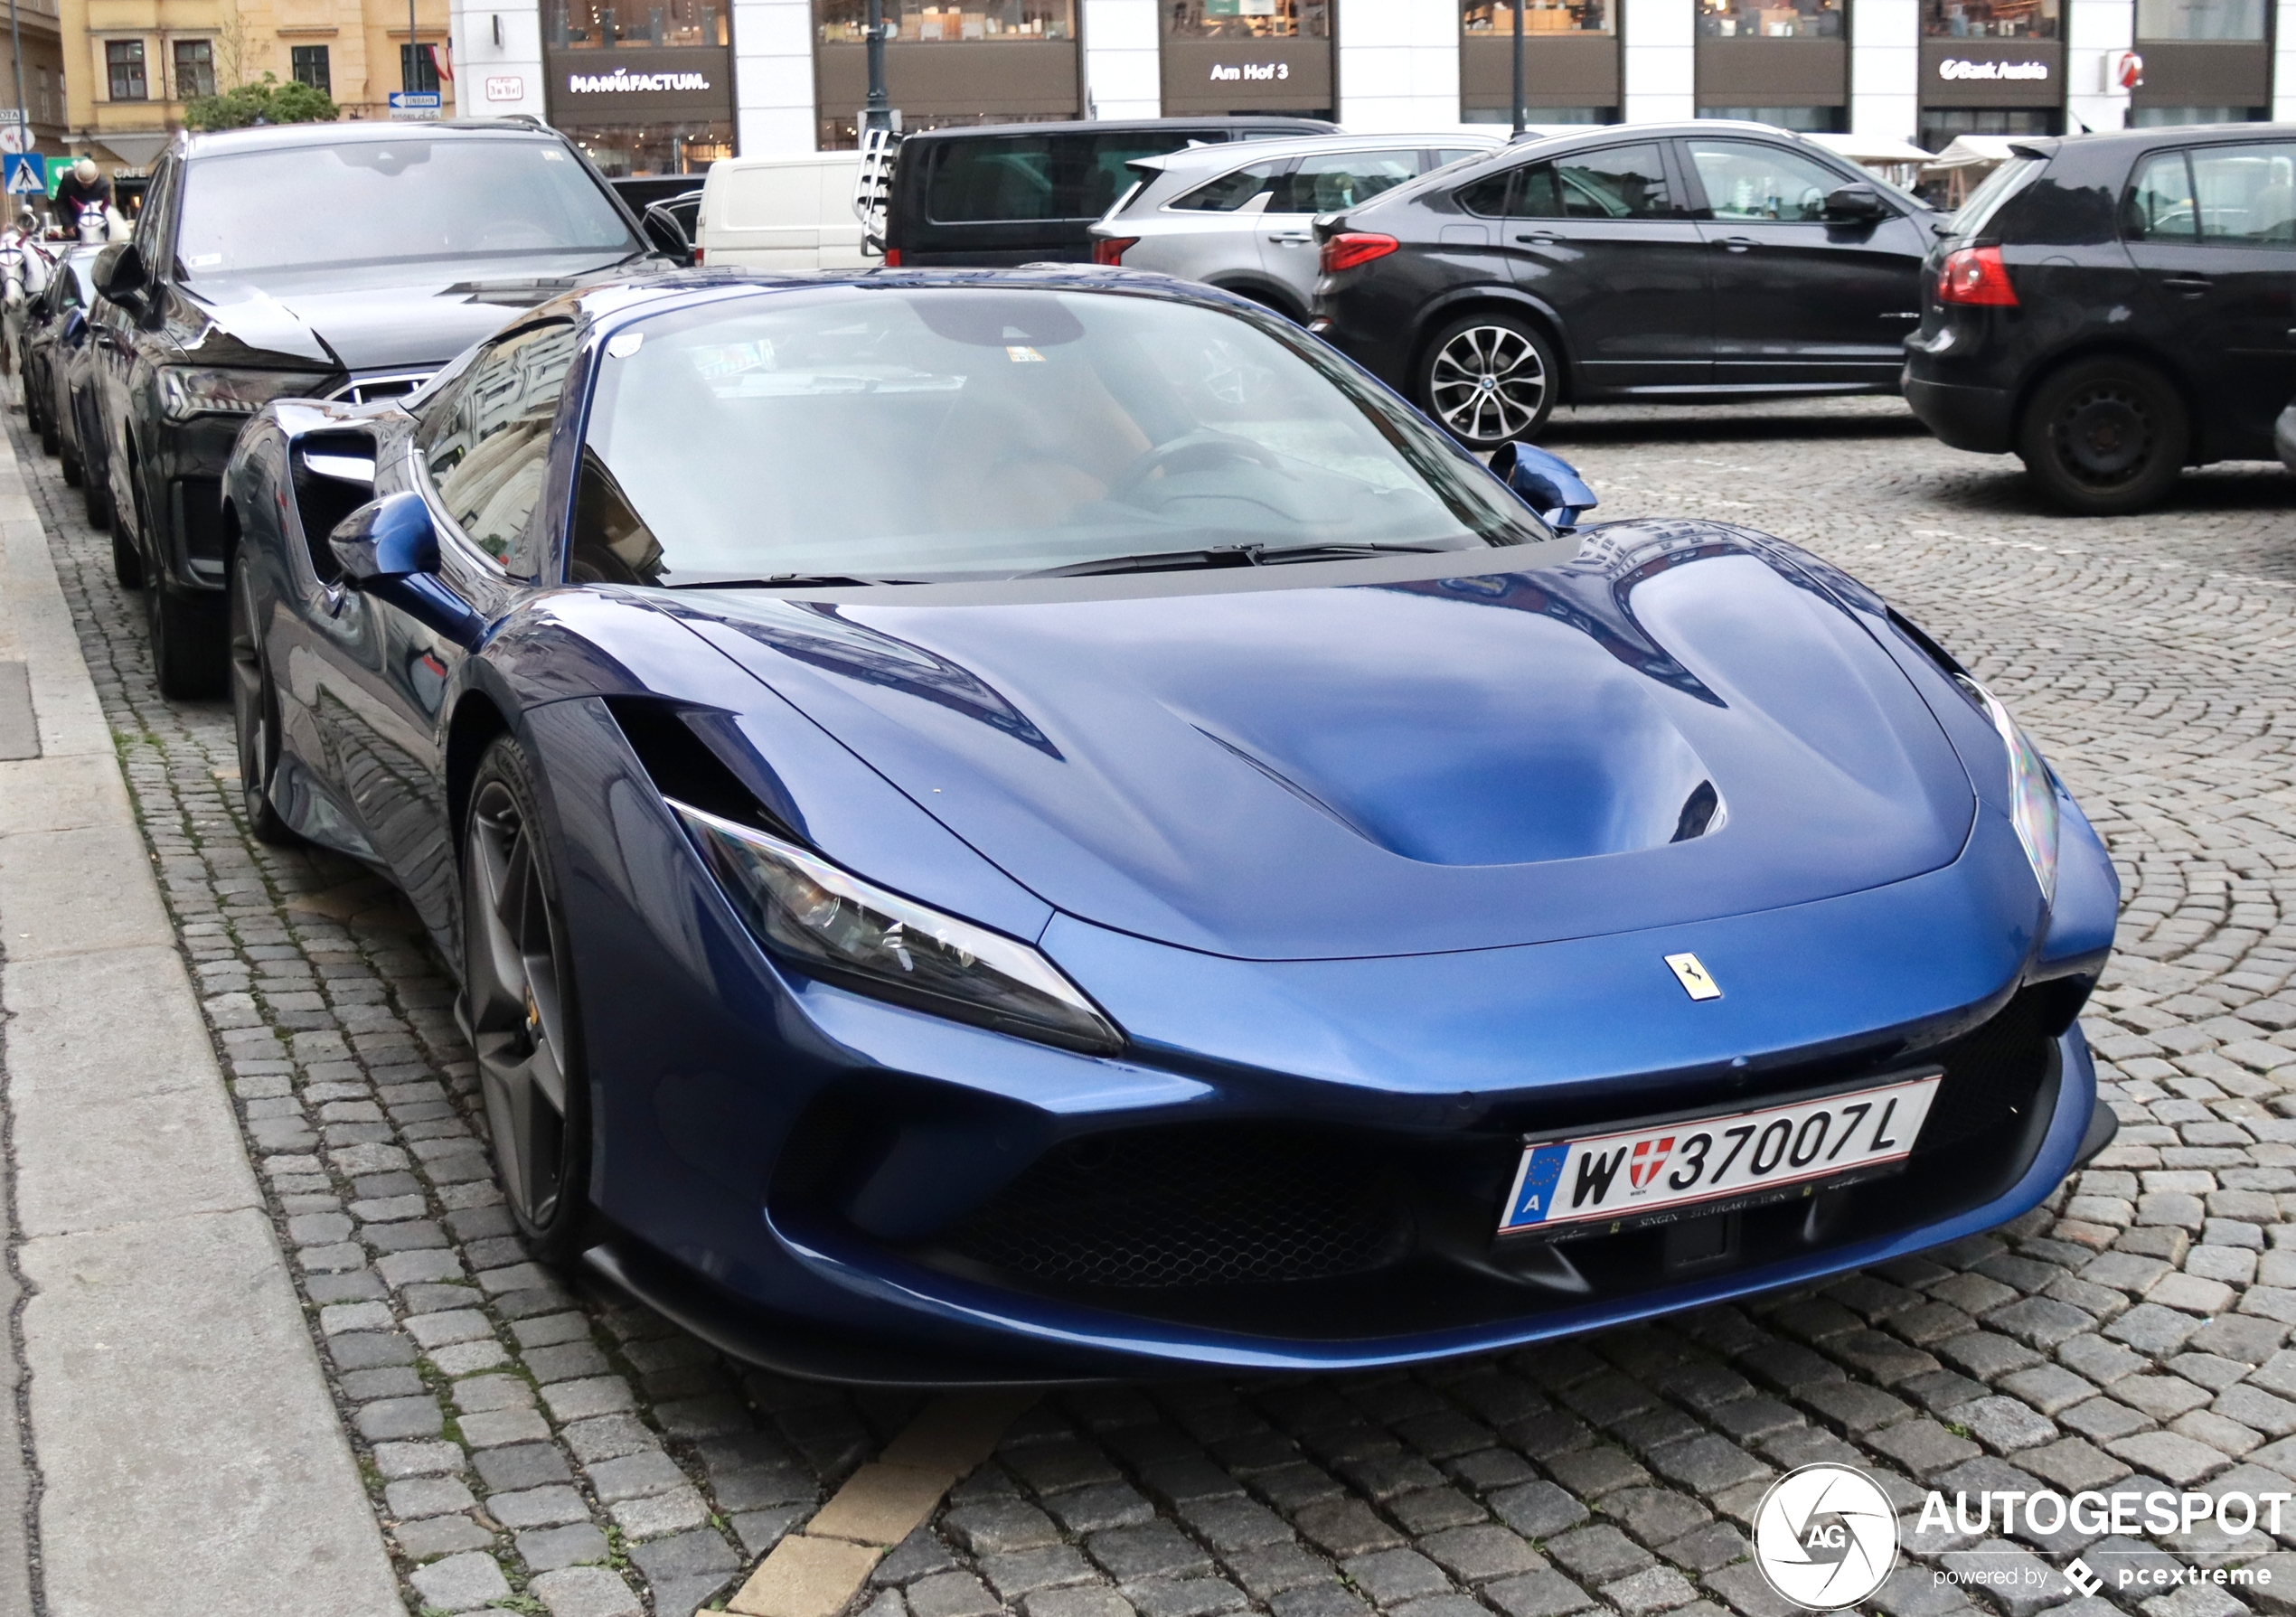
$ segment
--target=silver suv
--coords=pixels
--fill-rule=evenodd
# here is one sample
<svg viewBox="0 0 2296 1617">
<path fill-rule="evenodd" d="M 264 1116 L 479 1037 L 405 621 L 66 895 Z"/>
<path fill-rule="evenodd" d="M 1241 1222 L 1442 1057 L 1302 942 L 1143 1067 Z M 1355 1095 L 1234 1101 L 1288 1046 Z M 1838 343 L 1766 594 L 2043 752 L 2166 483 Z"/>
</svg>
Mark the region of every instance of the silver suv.
<svg viewBox="0 0 2296 1617">
<path fill-rule="evenodd" d="M 1317 214 L 1347 209 L 1432 169 L 1497 150 L 1505 138 L 1454 131 L 1437 135 L 1346 135 L 1197 147 L 1128 164 L 1142 178 L 1092 229 L 1095 262 L 1158 271 L 1221 287 L 1266 305 L 1297 321 L 1306 320 L 1320 265 L 1311 223 Z"/>
</svg>

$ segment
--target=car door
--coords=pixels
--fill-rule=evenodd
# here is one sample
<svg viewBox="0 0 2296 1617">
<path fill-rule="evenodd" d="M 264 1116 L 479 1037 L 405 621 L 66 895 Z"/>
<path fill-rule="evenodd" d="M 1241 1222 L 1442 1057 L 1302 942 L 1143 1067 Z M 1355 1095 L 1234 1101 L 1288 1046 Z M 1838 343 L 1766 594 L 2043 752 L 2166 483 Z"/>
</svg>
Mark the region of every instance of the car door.
<svg viewBox="0 0 2296 1617">
<path fill-rule="evenodd" d="M 1720 386 L 1842 384 L 1865 386 L 1893 381 L 1904 363 L 1903 340 L 1919 325 L 1921 263 L 1928 244 L 1918 224 L 1895 213 L 1882 220 L 1827 220 L 1824 202 L 1830 192 L 1856 181 L 1807 154 L 1761 140 L 1698 136 L 1680 143 L 1706 204 L 1698 228 L 1708 248 L 1713 307 L 1715 381 Z"/>
<path fill-rule="evenodd" d="M 435 933 L 449 926 L 455 869 L 442 782 L 444 699 L 468 649 L 455 635 L 373 595 L 343 590 L 338 597 L 322 682 L 320 721 L 333 779 L 372 845 Z M 428 500 L 439 534 L 438 584 L 481 623 L 494 620 L 523 585 L 512 573 L 513 559 L 528 557 L 527 528 L 540 503 L 560 395 L 576 353 L 577 329 L 569 320 L 525 323 L 490 343 L 455 384 L 425 406 L 414 436 L 412 465 L 403 475 Z"/>
<path fill-rule="evenodd" d="M 127 443 L 136 375 L 152 371 L 141 351 L 161 338 L 158 279 L 171 250 L 174 192 L 182 175 L 182 165 L 171 155 L 161 162 L 131 238 L 146 267 L 146 291 L 132 303 L 101 302 L 102 318 L 90 338 L 96 353 L 90 369 L 92 424 L 98 428 L 98 444 L 85 456 L 89 475 L 101 480 L 111 500 L 114 530 L 142 542 L 136 525 L 136 499 L 127 480 Z M 146 551 L 146 578 L 158 577 L 158 559 Z"/>
<path fill-rule="evenodd" d="M 1271 276 L 1293 293 L 1302 310 L 1311 306 L 1321 259 L 1312 226 L 1315 215 L 1346 210 L 1419 174 L 1425 163 L 1421 150 L 1414 147 L 1310 154 L 1298 160 L 1262 213 L 1257 245 L 1262 264 Z"/>
<path fill-rule="evenodd" d="M 2203 450 L 2216 456 L 2269 456 L 2274 418 L 2296 394 L 2296 141 L 2279 140 L 2199 146 L 2152 153 L 2138 162 L 2123 214 L 2124 236 L 2165 348 L 2201 386 Z"/>
<path fill-rule="evenodd" d="M 1557 313 L 1581 388 L 1592 392 L 1683 390 L 1710 385 L 1712 341 L 1710 296 L 1705 246 L 1661 142 L 1640 142 L 1567 154 L 1520 169 L 1507 223 L 1514 281 Z"/>
</svg>

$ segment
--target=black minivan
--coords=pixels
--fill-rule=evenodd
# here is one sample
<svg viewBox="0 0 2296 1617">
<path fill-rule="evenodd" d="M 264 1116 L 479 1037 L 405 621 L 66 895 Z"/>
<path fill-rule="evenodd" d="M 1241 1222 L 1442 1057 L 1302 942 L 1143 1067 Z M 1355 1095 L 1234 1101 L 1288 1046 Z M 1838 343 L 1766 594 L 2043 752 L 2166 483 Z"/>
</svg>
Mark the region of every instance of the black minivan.
<svg viewBox="0 0 2296 1617">
<path fill-rule="evenodd" d="M 2296 391 L 2296 125 L 2210 126 L 2137 130 L 2022 142 L 1958 212 L 1925 267 L 1921 327 L 1909 342 L 1903 392 L 1917 415 L 1949 446 L 1985 453 L 2018 452 L 2039 490 L 2058 507 L 2084 515 L 2132 512 L 2162 498 L 2185 466 L 2222 459 L 2272 459 L 2274 420 Z"/>
<path fill-rule="evenodd" d="M 886 232 L 886 262 L 892 267 L 974 266 L 996 267 L 1046 261 L 1089 262 L 1093 245 L 1087 229 L 1141 178 L 1126 167 L 1134 159 L 1162 155 L 1192 145 L 1334 133 L 1338 126 L 1315 118 L 1212 115 L 1205 118 L 1041 123 L 943 128 L 908 136 L 901 143 L 891 186 Z"/>
</svg>

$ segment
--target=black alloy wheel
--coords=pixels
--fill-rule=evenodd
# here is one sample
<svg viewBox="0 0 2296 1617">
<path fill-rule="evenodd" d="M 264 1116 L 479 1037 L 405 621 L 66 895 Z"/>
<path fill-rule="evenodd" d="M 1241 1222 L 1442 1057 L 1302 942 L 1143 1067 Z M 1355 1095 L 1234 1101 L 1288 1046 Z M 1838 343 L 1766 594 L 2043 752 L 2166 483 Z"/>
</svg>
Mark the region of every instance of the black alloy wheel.
<svg viewBox="0 0 2296 1617">
<path fill-rule="evenodd" d="M 2075 515 L 2113 515 L 2138 512 L 2159 502 L 2177 481 L 2190 442 L 2187 411 L 2176 388 L 2162 375 L 2135 361 L 2111 358 L 2077 363 L 2047 379 L 2034 394 L 2020 424 L 2018 452 L 2031 478 L 2052 503 Z"/>
<path fill-rule="evenodd" d="M 230 592 L 231 691 L 241 792 L 250 832 L 259 841 L 273 846 L 295 845 L 301 841 L 273 806 L 270 793 L 279 759 L 281 726 L 278 699 L 263 650 L 249 564 L 243 548 L 234 559 Z"/>
<path fill-rule="evenodd" d="M 1436 334 L 1422 362 L 1418 392 L 1420 403 L 1460 442 L 1474 450 L 1491 450 L 1504 443 L 1524 439 L 1544 424 L 1554 404 L 1560 377 L 1551 345 L 1541 332 L 1511 315 L 1486 314 L 1458 321 Z"/>
<path fill-rule="evenodd" d="M 61 475 L 67 485 L 72 487 L 81 487 L 83 473 L 77 432 L 62 433 L 60 428 L 58 455 Z M 68 394 L 64 403 L 69 408 Z"/>
<path fill-rule="evenodd" d="M 475 776 L 464 842 L 463 881 L 464 972 L 463 1019 L 477 1060 L 496 1165 L 513 1218 L 541 1260 L 562 1263 L 579 1252 L 587 1222 L 588 1105 L 579 1051 L 573 987 L 553 862 L 530 763 L 516 743 L 505 737 L 493 742 Z"/>
</svg>

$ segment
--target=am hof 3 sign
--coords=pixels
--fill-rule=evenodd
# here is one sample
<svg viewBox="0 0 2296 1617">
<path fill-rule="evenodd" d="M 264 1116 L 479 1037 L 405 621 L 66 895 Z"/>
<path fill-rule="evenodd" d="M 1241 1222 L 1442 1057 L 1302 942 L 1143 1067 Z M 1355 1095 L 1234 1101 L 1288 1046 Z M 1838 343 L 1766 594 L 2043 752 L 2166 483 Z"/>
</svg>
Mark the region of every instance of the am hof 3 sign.
<svg viewBox="0 0 2296 1617">
<path fill-rule="evenodd" d="M 1811 1611 L 1834 1611 L 1854 1606 L 1874 1595 L 1896 1567 L 1899 1553 L 1897 1513 L 1878 1483 L 1867 1473 L 1848 1466 L 1820 1462 L 1793 1470 L 1773 1485 L 1757 1506 L 1753 1525 L 1753 1547 L 1757 1568 L 1783 1599 Z"/>
</svg>

